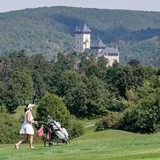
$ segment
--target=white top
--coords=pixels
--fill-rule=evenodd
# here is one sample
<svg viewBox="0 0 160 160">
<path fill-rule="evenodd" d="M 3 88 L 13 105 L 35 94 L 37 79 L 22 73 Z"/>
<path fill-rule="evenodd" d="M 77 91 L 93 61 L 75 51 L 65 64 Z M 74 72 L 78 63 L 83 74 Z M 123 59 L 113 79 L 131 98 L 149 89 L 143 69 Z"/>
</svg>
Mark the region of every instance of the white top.
<svg viewBox="0 0 160 160">
<path fill-rule="evenodd" d="M 32 114 L 30 110 L 27 110 L 25 113 L 24 117 L 24 121 L 20 131 L 20 134 L 25 134 L 34 135 L 34 131 L 32 125 L 32 124 L 27 121 L 27 116 L 26 116 L 28 112 L 30 115 L 30 120 L 33 120 L 33 118 Z"/>
</svg>

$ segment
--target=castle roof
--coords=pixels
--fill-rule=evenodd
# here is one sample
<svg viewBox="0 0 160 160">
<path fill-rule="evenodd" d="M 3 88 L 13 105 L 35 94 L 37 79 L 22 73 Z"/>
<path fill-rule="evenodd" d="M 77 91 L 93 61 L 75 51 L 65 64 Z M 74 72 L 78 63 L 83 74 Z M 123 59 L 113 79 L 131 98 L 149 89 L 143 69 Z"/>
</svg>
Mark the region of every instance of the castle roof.
<svg viewBox="0 0 160 160">
<path fill-rule="evenodd" d="M 119 55 L 119 51 L 118 50 L 116 46 L 116 48 L 112 47 L 108 47 L 104 50 L 104 54 L 110 56 L 118 56 Z"/>
<path fill-rule="evenodd" d="M 85 23 L 83 27 L 77 27 L 76 26 L 75 33 L 81 33 L 79 34 L 84 33 L 91 33 L 91 31 L 87 25 Z"/>
<path fill-rule="evenodd" d="M 105 49 L 106 46 L 105 45 L 102 41 L 103 40 L 99 39 L 97 40 L 93 40 L 91 45 L 91 49 Z"/>
</svg>

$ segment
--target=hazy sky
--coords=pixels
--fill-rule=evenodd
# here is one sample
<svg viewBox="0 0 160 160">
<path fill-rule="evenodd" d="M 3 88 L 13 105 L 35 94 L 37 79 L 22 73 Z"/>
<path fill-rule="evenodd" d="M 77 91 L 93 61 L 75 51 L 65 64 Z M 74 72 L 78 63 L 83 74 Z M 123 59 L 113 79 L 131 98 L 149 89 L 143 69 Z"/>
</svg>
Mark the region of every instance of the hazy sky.
<svg viewBox="0 0 160 160">
<path fill-rule="evenodd" d="M 124 9 L 135 10 L 154 11 L 160 11 L 160 0 L 0 0 L 0 12 L 3 12 L 17 10 L 28 8 L 34 8 L 48 6 L 48 7 L 53 6 L 64 6 L 83 7 L 92 8 L 111 9 Z"/>
</svg>

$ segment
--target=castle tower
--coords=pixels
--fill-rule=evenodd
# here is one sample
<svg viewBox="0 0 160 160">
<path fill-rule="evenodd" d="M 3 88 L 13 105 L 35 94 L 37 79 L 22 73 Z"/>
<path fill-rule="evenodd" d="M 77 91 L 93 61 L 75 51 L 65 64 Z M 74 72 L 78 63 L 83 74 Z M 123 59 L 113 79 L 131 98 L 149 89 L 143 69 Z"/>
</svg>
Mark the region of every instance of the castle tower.
<svg viewBox="0 0 160 160">
<path fill-rule="evenodd" d="M 84 52 L 85 49 L 90 49 L 91 41 L 91 31 L 87 25 L 85 23 L 84 26 L 81 30 L 79 27 L 76 27 L 75 32 L 75 48 L 76 52 Z"/>
</svg>

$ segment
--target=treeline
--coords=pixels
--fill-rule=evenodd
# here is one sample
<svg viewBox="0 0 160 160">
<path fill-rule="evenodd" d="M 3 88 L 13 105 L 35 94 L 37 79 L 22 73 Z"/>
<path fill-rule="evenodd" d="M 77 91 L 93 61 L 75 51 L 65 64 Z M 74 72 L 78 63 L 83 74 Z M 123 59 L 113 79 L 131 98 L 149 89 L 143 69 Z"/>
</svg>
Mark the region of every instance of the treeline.
<svg viewBox="0 0 160 160">
<path fill-rule="evenodd" d="M 117 46 L 120 52 L 120 64 L 127 64 L 130 59 L 137 59 L 144 65 L 151 65 L 155 67 L 159 67 L 160 57 L 159 50 L 160 43 L 159 39 L 160 35 L 160 12 L 135 11 L 123 10 L 94 9 L 88 8 L 60 7 L 45 7 L 43 8 L 27 9 L 19 11 L 15 11 L 4 13 L 0 13 L 0 55 L 7 55 L 10 53 L 18 51 L 22 49 L 26 50 L 28 55 L 33 55 L 41 53 L 44 57 L 48 60 L 54 59 L 59 52 L 73 50 L 74 46 L 74 31 L 76 26 L 87 24 L 90 28 L 92 32 L 92 39 L 97 39 L 99 36 L 105 44 L 113 47 Z"/>
<path fill-rule="evenodd" d="M 106 116 L 101 123 L 97 126 L 97 130 L 101 130 L 107 128 L 116 128 L 134 132 L 149 133 L 154 132 L 158 129 L 160 118 L 159 112 L 160 110 L 160 69 L 141 65 L 138 60 L 133 59 L 126 65 L 121 65 L 116 63 L 111 67 L 106 67 L 107 61 L 105 58 L 101 57 L 97 60 L 92 54 L 88 59 L 83 53 L 75 53 L 71 54 L 61 53 L 58 54 L 56 61 L 47 61 L 41 54 L 29 57 L 28 57 L 23 50 L 17 53 L 13 53 L 8 56 L 4 56 L 0 57 L 0 103 L 1 111 L 6 110 L 11 113 L 20 105 L 24 105 L 28 102 L 39 103 L 44 96 L 50 94 L 54 94 L 61 97 L 70 114 L 71 114 L 78 118 L 96 118 Z"/>
</svg>

